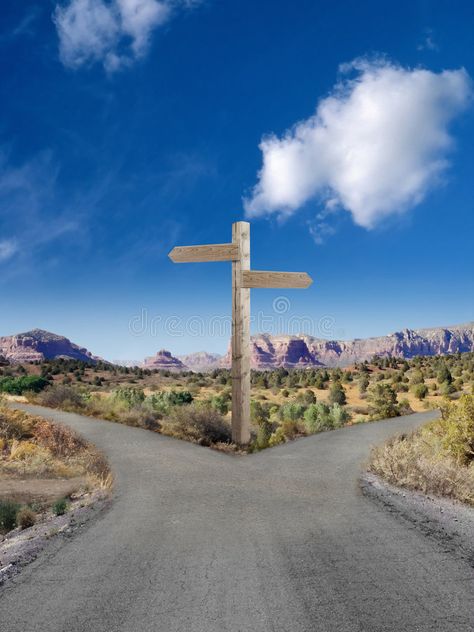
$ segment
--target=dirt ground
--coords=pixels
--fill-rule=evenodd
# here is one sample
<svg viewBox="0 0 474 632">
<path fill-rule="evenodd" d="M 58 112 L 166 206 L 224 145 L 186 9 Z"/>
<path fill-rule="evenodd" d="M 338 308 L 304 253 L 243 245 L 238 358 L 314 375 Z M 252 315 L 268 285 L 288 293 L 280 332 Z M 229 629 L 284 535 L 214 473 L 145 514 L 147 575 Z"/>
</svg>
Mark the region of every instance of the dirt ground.
<svg viewBox="0 0 474 632">
<path fill-rule="evenodd" d="M 68 479 L 61 479 L 29 478 L 23 479 L 16 477 L 1 477 L 0 479 L 0 498 L 3 500 L 11 500 L 22 504 L 37 503 L 53 503 L 60 498 L 69 497 L 86 487 L 86 477 L 76 477 Z"/>
</svg>

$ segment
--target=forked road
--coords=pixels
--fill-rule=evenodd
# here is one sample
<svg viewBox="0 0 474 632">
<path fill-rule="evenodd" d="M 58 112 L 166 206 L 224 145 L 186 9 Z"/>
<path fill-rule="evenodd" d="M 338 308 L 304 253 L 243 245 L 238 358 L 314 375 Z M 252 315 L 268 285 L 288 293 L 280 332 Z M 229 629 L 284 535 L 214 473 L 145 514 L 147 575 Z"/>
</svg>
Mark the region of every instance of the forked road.
<svg viewBox="0 0 474 632">
<path fill-rule="evenodd" d="M 397 432 L 409 430 L 433 416 L 427 413 L 320 434 L 247 457 L 234 457 L 146 431 L 65 413 L 30 407 L 31 411 L 69 424 L 107 453 L 116 475 L 115 502 L 56 552 L 29 565 L 0 596 L 0 630 L 4 632 L 265 632 L 400 632 L 417 631 L 462 632 L 474 630 L 473 569 L 435 541 L 382 510 L 359 492 L 357 479 L 370 445 L 378 443 Z"/>
</svg>

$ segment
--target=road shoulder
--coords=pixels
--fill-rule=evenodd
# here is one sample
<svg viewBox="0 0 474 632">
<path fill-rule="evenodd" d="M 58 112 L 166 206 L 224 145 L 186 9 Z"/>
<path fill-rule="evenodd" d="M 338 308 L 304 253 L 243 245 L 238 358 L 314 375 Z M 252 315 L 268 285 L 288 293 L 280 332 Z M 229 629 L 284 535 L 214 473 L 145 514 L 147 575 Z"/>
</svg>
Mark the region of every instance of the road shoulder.
<svg viewBox="0 0 474 632">
<path fill-rule="evenodd" d="M 390 485 L 374 474 L 366 472 L 361 476 L 360 483 L 363 494 L 379 505 L 384 510 L 393 514 L 395 518 L 406 521 L 429 537 L 435 539 L 445 548 L 474 567 L 474 509 L 457 501 L 433 496 L 427 496 L 422 493 Z"/>
</svg>

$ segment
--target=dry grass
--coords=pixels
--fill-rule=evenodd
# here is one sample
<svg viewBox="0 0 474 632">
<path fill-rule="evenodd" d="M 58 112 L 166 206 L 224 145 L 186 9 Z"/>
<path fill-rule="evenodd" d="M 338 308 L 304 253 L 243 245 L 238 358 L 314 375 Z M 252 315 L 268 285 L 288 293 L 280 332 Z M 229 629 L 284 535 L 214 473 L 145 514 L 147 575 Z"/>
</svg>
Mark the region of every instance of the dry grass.
<svg viewBox="0 0 474 632">
<path fill-rule="evenodd" d="M 429 494 L 451 497 L 474 506 L 474 397 L 470 395 L 463 395 L 457 404 L 451 403 L 445 405 L 442 410 L 442 418 L 427 425 L 411 434 L 393 438 L 384 445 L 373 449 L 369 466 L 370 471 L 380 476 L 390 483 Z"/>
<path fill-rule="evenodd" d="M 0 405 L 0 477 L 43 478 L 61 478 L 86 477 L 91 488 L 106 487 L 111 484 L 111 475 L 106 459 L 98 450 L 69 428 L 17 410 L 13 410 Z"/>
<path fill-rule="evenodd" d="M 185 406 L 175 407 L 168 418 L 161 423 L 161 432 L 170 436 L 191 441 L 206 446 L 214 446 L 218 448 L 223 444 L 227 445 L 231 443 L 231 430 L 230 426 L 222 417 L 218 412 L 205 406 L 192 404 Z"/>
</svg>

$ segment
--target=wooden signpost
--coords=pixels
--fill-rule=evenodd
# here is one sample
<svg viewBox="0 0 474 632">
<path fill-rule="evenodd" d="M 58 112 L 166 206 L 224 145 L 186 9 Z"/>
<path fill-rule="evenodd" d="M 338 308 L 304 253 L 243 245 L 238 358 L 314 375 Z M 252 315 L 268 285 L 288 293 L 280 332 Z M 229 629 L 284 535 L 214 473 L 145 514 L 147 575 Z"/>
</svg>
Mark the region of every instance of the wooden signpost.
<svg viewBox="0 0 474 632">
<path fill-rule="evenodd" d="M 303 272 L 250 271 L 250 226 L 248 222 L 235 222 L 232 227 L 232 243 L 195 246 L 179 246 L 172 249 L 169 256 L 174 263 L 220 261 L 232 260 L 232 362 L 231 366 L 232 386 L 232 438 L 235 443 L 245 445 L 250 439 L 250 288 L 307 288 L 312 282 L 311 276 Z"/>
</svg>

